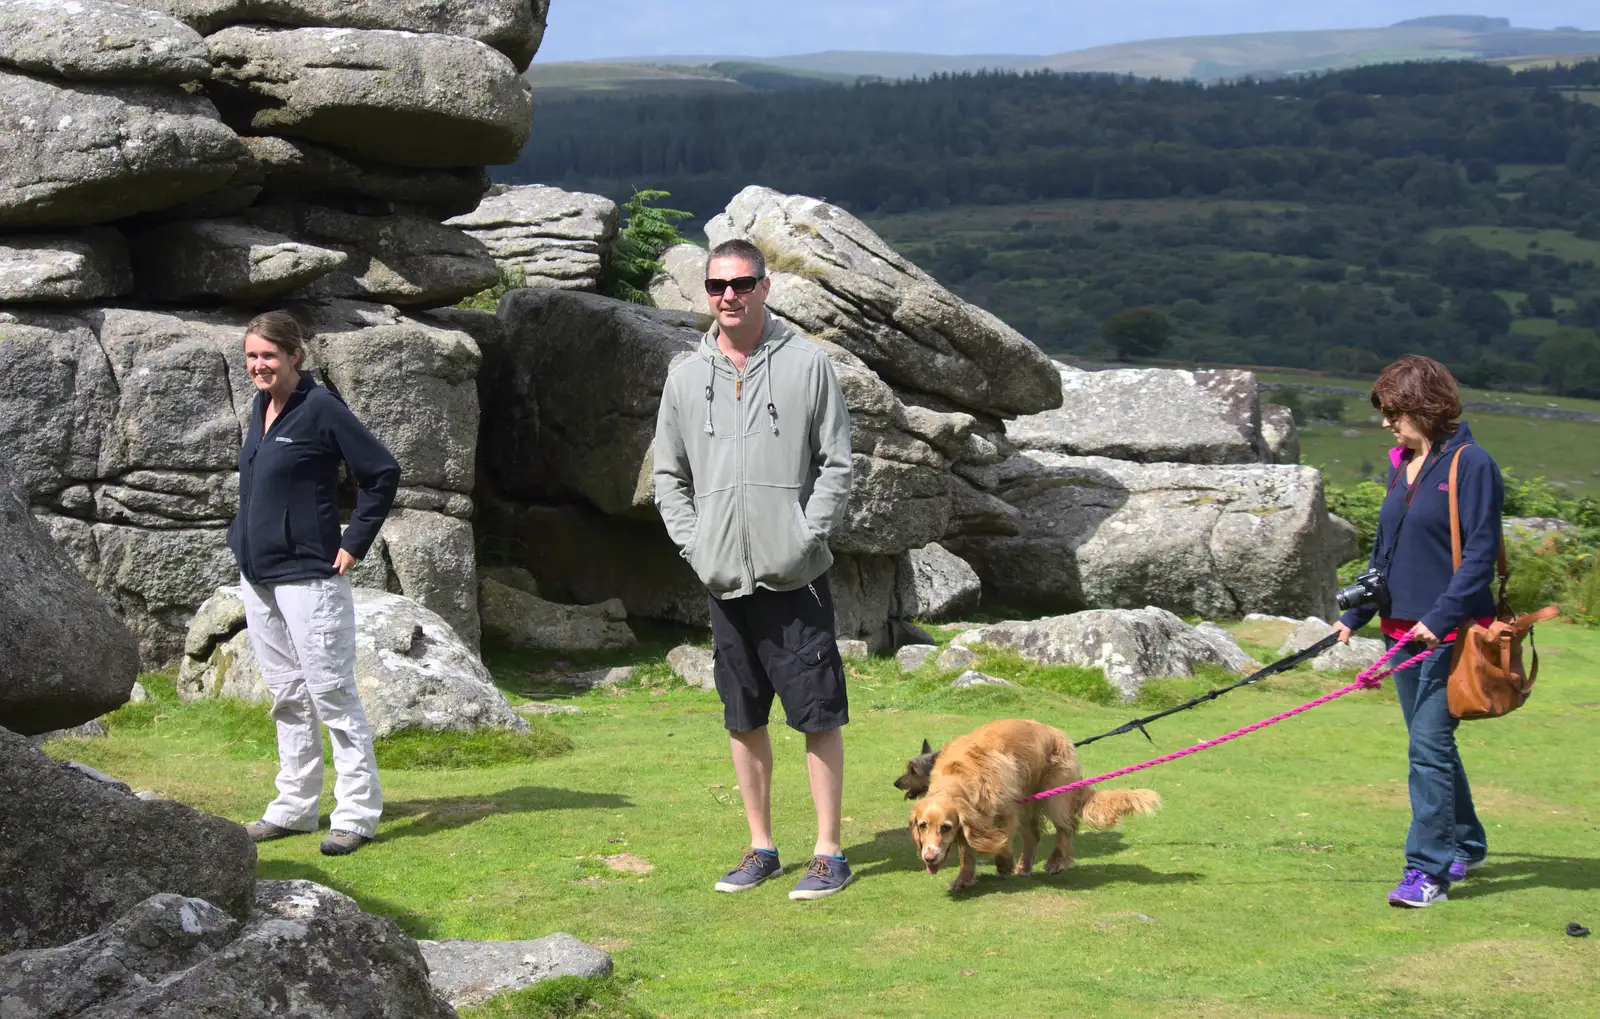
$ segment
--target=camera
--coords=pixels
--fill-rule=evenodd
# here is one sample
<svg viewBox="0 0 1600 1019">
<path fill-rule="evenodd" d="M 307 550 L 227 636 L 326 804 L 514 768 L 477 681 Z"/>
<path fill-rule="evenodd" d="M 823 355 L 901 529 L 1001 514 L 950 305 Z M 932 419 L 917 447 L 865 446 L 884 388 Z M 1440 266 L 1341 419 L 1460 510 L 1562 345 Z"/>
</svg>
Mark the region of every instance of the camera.
<svg viewBox="0 0 1600 1019">
<path fill-rule="evenodd" d="M 1387 585 L 1384 575 L 1376 569 L 1370 569 L 1358 575 L 1352 584 L 1339 590 L 1336 595 L 1336 604 L 1341 611 L 1372 606 L 1383 608 L 1388 601 Z"/>
</svg>

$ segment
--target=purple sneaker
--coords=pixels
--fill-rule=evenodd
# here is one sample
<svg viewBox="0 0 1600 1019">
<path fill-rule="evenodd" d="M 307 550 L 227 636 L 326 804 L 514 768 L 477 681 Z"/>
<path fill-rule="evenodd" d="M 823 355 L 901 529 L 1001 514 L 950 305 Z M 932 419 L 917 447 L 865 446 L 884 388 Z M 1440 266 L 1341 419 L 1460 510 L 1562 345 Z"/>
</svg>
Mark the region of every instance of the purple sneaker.
<svg viewBox="0 0 1600 1019">
<path fill-rule="evenodd" d="M 1452 862 L 1447 873 L 1449 881 L 1453 883 L 1465 879 L 1468 873 L 1483 866 L 1487 859 L 1481 857 L 1475 860 L 1468 860 L 1458 859 Z"/>
<path fill-rule="evenodd" d="M 1400 884 L 1387 895 L 1390 906 L 1413 908 L 1424 908 L 1434 904 L 1447 901 L 1446 888 L 1428 874 L 1413 868 L 1407 870 Z"/>
</svg>

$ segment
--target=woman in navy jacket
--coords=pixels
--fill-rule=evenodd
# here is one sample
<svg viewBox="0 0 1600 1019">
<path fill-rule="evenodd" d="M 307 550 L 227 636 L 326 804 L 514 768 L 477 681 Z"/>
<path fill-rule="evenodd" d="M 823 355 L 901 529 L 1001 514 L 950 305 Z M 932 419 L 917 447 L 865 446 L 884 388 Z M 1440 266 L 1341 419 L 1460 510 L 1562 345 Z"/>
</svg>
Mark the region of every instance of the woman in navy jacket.
<svg viewBox="0 0 1600 1019">
<path fill-rule="evenodd" d="M 1485 832 L 1475 813 L 1468 782 L 1455 741 L 1456 720 L 1448 711 L 1447 684 L 1452 658 L 1449 643 L 1463 623 L 1492 621 L 1496 608 L 1492 584 L 1500 548 L 1504 489 L 1500 470 L 1488 453 L 1476 445 L 1465 422 L 1457 383 L 1443 365 L 1427 357 L 1407 356 L 1386 368 L 1372 387 L 1370 399 L 1397 440 L 1369 566 L 1385 576 L 1388 595 L 1377 604 L 1351 609 L 1335 625 L 1343 641 L 1377 614 L 1388 646 L 1409 638 L 1418 646 L 1397 653 L 1443 648 L 1419 664 L 1396 674 L 1393 679 L 1409 734 L 1409 785 L 1412 819 L 1406 843 L 1407 866 L 1401 884 L 1387 896 L 1391 906 L 1424 907 L 1447 900 L 1447 887 L 1481 864 L 1487 852 Z M 1459 449 L 1457 492 L 1463 545 L 1461 567 L 1454 569 L 1450 517 L 1450 466 Z"/>
<path fill-rule="evenodd" d="M 319 722 L 329 730 L 337 776 L 329 836 L 321 844 L 323 854 L 344 855 L 374 839 L 383 804 L 370 728 L 355 687 L 355 607 L 347 572 L 368 552 L 393 502 L 401 473 L 395 459 L 339 398 L 302 370 L 306 341 L 295 319 L 283 311 L 257 316 L 247 327 L 244 345 L 245 364 L 257 391 L 239 464 L 240 507 L 227 536 L 241 571 L 241 593 L 249 636 L 265 684 L 272 696 L 279 751 L 278 796 L 247 829 L 257 842 L 317 830 L 324 767 Z M 360 490 L 350 522 L 342 531 L 336 496 L 341 464 L 347 464 Z"/>
</svg>

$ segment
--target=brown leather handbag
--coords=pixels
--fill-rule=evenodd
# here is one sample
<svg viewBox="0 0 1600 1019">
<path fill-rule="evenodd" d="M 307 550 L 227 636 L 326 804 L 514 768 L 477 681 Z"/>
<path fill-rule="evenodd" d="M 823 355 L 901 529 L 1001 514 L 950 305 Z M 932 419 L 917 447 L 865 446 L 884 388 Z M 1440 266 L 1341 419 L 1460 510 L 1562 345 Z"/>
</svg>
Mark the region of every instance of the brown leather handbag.
<svg viewBox="0 0 1600 1019">
<path fill-rule="evenodd" d="M 1500 717 L 1522 706 L 1531 694 L 1538 668 L 1538 655 L 1532 639 L 1534 623 L 1557 617 L 1560 608 L 1551 606 L 1519 616 L 1512 613 L 1507 596 L 1509 569 L 1502 535 L 1497 568 L 1499 580 L 1495 619 L 1486 627 L 1467 619 L 1458 629 L 1452 652 L 1452 665 L 1448 680 L 1448 704 L 1451 714 L 1460 721 Z M 1452 549 L 1454 569 L 1459 570 L 1462 562 L 1462 539 L 1457 488 L 1458 466 L 1463 446 L 1452 460 L 1449 479 Z M 1533 657 L 1531 668 L 1524 669 L 1521 645 L 1526 637 Z"/>
</svg>

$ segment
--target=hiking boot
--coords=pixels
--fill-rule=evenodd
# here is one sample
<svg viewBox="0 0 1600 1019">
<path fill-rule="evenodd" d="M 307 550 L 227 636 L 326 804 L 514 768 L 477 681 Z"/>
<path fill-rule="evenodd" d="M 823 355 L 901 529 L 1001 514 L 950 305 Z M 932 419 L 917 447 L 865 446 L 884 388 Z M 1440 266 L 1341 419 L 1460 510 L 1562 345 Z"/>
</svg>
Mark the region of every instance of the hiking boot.
<svg viewBox="0 0 1600 1019">
<path fill-rule="evenodd" d="M 854 878 L 847 861 L 841 858 L 822 855 L 816 855 L 813 859 L 805 875 L 788 895 L 791 900 L 812 900 L 827 897 L 842 891 Z"/>
<path fill-rule="evenodd" d="M 335 856 L 350 855 L 374 839 L 353 831 L 341 829 L 333 829 L 322 842 L 320 848 L 323 855 Z"/>
<path fill-rule="evenodd" d="M 1448 871 L 1448 880 L 1453 883 L 1463 880 L 1468 873 L 1483 866 L 1486 860 L 1483 856 L 1475 860 L 1468 860 L 1458 859 L 1452 862 Z"/>
<path fill-rule="evenodd" d="M 729 872 L 715 884 L 714 890 L 718 892 L 735 893 L 746 891 L 756 887 L 767 879 L 781 873 L 782 867 L 776 851 L 765 851 L 751 850 L 745 854 L 739 865 Z"/>
<path fill-rule="evenodd" d="M 1412 908 L 1423 908 L 1439 903 L 1447 901 L 1446 889 L 1448 885 L 1443 885 L 1425 872 L 1412 868 L 1407 870 L 1400 884 L 1388 894 L 1388 901 L 1391 906 Z"/>
<path fill-rule="evenodd" d="M 258 843 L 309 833 L 303 831 L 285 828 L 260 818 L 243 826 L 253 841 Z"/>
</svg>

